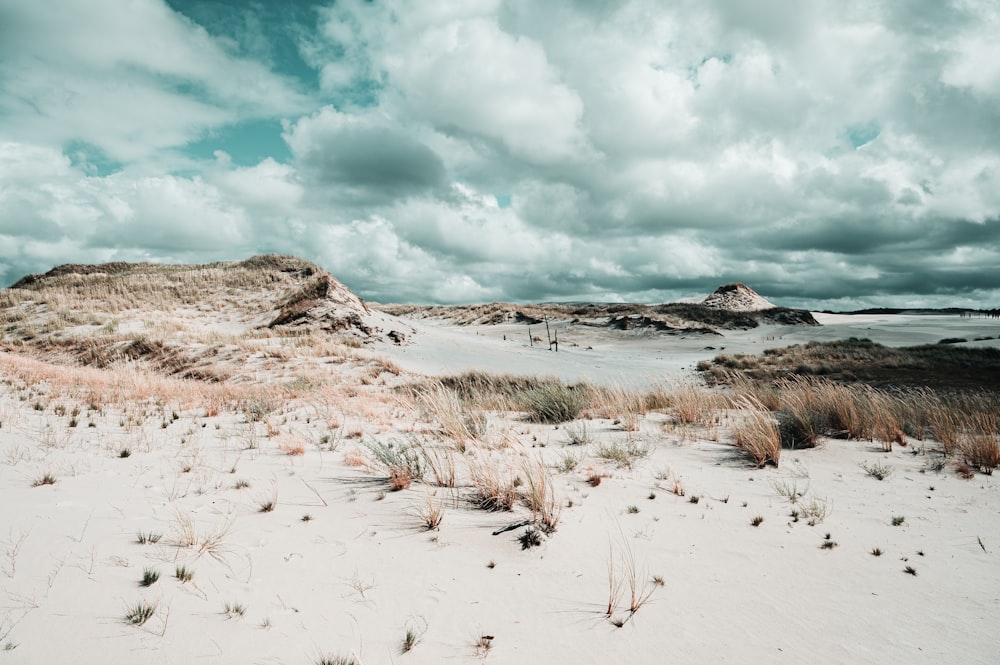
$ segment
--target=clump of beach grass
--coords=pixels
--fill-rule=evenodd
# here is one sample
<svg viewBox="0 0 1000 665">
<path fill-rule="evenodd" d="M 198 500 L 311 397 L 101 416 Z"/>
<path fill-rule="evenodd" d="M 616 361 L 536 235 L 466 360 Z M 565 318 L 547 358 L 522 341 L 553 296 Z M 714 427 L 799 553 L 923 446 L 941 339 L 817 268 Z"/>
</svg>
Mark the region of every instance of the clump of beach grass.
<svg viewBox="0 0 1000 665">
<path fill-rule="evenodd" d="M 866 473 L 868 475 L 880 481 L 885 479 L 891 475 L 893 468 L 880 462 L 871 463 L 863 462 L 859 465 Z"/>
<path fill-rule="evenodd" d="M 153 605 L 144 600 L 140 600 L 130 605 L 126 606 L 123 618 L 124 622 L 131 625 L 141 626 L 154 616 L 156 609 L 155 605 Z"/>
<path fill-rule="evenodd" d="M 436 499 L 433 493 L 428 492 L 425 496 L 422 504 L 417 509 L 417 513 L 423 527 L 427 530 L 434 530 L 438 529 L 443 520 L 445 510 L 443 501 Z"/>
<path fill-rule="evenodd" d="M 387 471 L 390 490 L 397 491 L 407 488 L 415 480 L 422 480 L 424 473 L 424 457 L 418 445 L 412 444 L 408 445 L 395 442 L 384 443 L 376 441 L 365 443 L 366 448 L 381 466 Z"/>
<path fill-rule="evenodd" d="M 756 466 L 762 467 L 768 464 L 779 465 L 781 450 L 781 439 L 777 424 L 763 405 L 757 399 L 743 395 L 736 399 L 736 405 L 739 412 L 739 421 L 733 428 L 736 446 L 746 452 Z"/>
<path fill-rule="evenodd" d="M 530 420 L 541 423 L 557 424 L 574 420 L 578 417 L 589 401 L 585 388 L 569 386 L 559 383 L 543 385 L 520 394 L 518 401 L 520 406 L 527 414 Z"/>
<path fill-rule="evenodd" d="M 521 469 L 526 482 L 522 494 L 525 503 L 532 512 L 535 520 L 546 534 L 555 531 L 560 519 L 562 504 L 556 494 L 551 473 L 538 457 L 528 457 L 523 461 Z"/>
<path fill-rule="evenodd" d="M 159 580 L 160 574 L 156 569 L 150 568 L 145 568 L 140 582 L 140 586 L 145 587 L 151 586 Z"/>
<path fill-rule="evenodd" d="M 594 453 L 597 457 L 614 462 L 618 467 L 631 469 L 636 460 L 646 457 L 651 451 L 651 446 L 633 438 L 622 440 L 603 441 L 594 448 Z"/>
</svg>

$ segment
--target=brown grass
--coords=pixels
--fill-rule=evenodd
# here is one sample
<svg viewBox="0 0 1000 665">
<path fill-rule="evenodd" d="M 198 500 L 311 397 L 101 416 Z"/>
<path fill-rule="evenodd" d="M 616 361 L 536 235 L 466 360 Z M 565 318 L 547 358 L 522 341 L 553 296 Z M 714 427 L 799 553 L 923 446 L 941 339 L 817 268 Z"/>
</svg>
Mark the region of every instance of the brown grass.
<svg viewBox="0 0 1000 665">
<path fill-rule="evenodd" d="M 993 413 L 983 413 L 967 420 L 967 429 L 958 437 L 958 449 L 967 465 L 989 475 L 1000 463 L 1000 415 Z"/>
<path fill-rule="evenodd" d="M 838 382 L 863 383 L 877 387 L 929 388 L 941 391 L 979 391 L 1000 392 L 1000 349 L 989 347 L 962 347 L 949 344 L 934 344 L 912 347 L 892 348 L 864 339 L 851 338 L 846 340 L 810 343 L 766 350 L 762 356 L 717 356 L 712 362 L 700 366 L 707 379 L 728 384 L 734 373 L 747 376 L 756 381 L 769 382 L 792 375 L 824 377 Z"/>
<path fill-rule="evenodd" d="M 881 442 L 883 450 L 887 452 L 891 451 L 893 444 L 906 445 L 906 438 L 902 425 L 900 400 L 870 388 L 866 389 L 868 401 L 867 408 L 871 421 L 870 438 Z"/>
<path fill-rule="evenodd" d="M 443 520 L 445 509 L 443 500 L 436 500 L 434 493 L 428 492 L 424 497 L 424 501 L 422 505 L 417 508 L 417 513 L 424 528 L 428 530 L 433 530 L 438 529 Z"/>
<path fill-rule="evenodd" d="M 241 405 L 256 400 L 276 400 L 284 394 L 279 386 L 217 384 L 195 380 L 166 377 L 158 373 L 145 370 L 134 364 L 127 364 L 108 369 L 57 365 L 12 353 L 0 352 L 0 373 L 21 383 L 25 386 L 47 385 L 53 392 L 70 399 L 99 408 L 105 406 L 119 406 L 130 403 L 145 403 L 175 406 L 183 410 L 198 408 L 217 411 L 221 408 L 233 411 L 241 410 Z"/>
<path fill-rule="evenodd" d="M 525 487 L 522 493 L 525 503 L 532 511 L 534 517 L 546 534 L 555 531 L 559 521 L 561 512 L 561 502 L 555 492 L 552 475 L 549 470 L 538 457 L 530 456 L 523 461 L 521 468 L 525 482 Z"/>
<path fill-rule="evenodd" d="M 283 440 L 279 442 L 279 448 L 285 455 L 294 456 L 304 455 L 306 451 L 305 444 L 301 439 L 297 437 L 291 440 Z"/>
<path fill-rule="evenodd" d="M 604 615 L 611 619 L 624 595 L 624 590 L 628 589 L 628 617 L 611 621 L 619 628 L 648 602 L 657 587 L 662 585 L 662 578 L 649 579 L 638 567 L 633 550 L 627 538 L 622 534 L 621 543 L 621 550 L 617 558 L 613 545 L 609 544 L 608 565 L 608 601 Z"/>
<path fill-rule="evenodd" d="M 516 475 L 510 467 L 506 457 L 489 451 L 479 450 L 476 455 L 468 460 L 470 482 L 473 488 L 472 501 L 484 510 L 495 511 L 502 511 L 511 510 L 517 501 L 518 497 L 518 492 L 514 482 Z"/>
<path fill-rule="evenodd" d="M 432 384 L 418 394 L 417 402 L 427 420 L 437 425 L 445 436 L 452 441 L 459 452 L 465 452 L 467 446 L 474 441 L 484 438 L 488 430 L 488 423 L 485 414 L 478 410 L 464 406 L 457 392 L 440 384 Z"/>
<path fill-rule="evenodd" d="M 602 473 L 595 470 L 589 470 L 586 475 L 586 482 L 592 487 L 598 487 L 601 483 L 603 478 L 608 477 L 608 473 Z"/>
<path fill-rule="evenodd" d="M 435 486 L 454 488 L 456 484 L 456 455 L 453 451 L 432 446 L 425 445 L 420 448 L 427 469 L 433 477 Z"/>
<path fill-rule="evenodd" d="M 779 465 L 781 450 L 781 439 L 777 424 L 765 407 L 758 401 L 750 397 L 742 396 L 737 399 L 736 403 L 739 413 L 739 421 L 734 427 L 735 445 L 745 451 L 750 458 L 759 468 L 768 464 Z"/>
<path fill-rule="evenodd" d="M 365 305 L 315 265 L 293 257 L 265 256 L 243 261 L 190 266 L 118 263 L 95 266 L 60 266 L 44 276 L 31 276 L 13 288 L 0 291 L 0 340 L 7 351 L 66 366 L 115 369 L 130 365 L 145 373 L 190 380 L 194 383 L 242 383 L 236 390 L 246 391 L 256 384 L 262 370 L 276 378 L 270 389 L 280 392 L 282 399 L 306 394 L 319 385 L 316 369 L 325 380 L 349 378 L 352 383 L 384 383 L 390 374 L 400 374 L 401 368 L 361 347 L 360 340 L 370 335 L 362 316 Z M 261 324 L 261 316 L 281 309 L 318 285 L 323 293 L 310 301 L 317 309 L 303 311 L 304 318 L 276 328 Z M 204 410 L 216 414 L 225 407 L 210 399 Z M 331 364 L 344 362 L 353 373 L 335 372 Z M 292 366 L 300 373 L 283 386 L 277 377 L 287 378 Z"/>
<path fill-rule="evenodd" d="M 962 393 L 943 395 L 927 389 L 888 392 L 862 384 L 842 384 L 812 377 L 790 377 L 771 383 L 756 383 L 742 376 L 733 380 L 734 405 L 740 406 L 740 399 L 747 398 L 774 412 L 784 448 L 805 448 L 815 446 L 823 436 L 880 442 L 884 450 L 891 451 L 893 444 L 906 445 L 908 437 L 923 440 L 930 438 L 940 442 L 944 455 L 950 455 L 959 449 L 961 441 L 971 441 L 980 435 L 988 439 L 997 433 L 995 413 L 1000 412 L 1000 396 L 990 393 Z M 990 446 L 982 444 L 988 462 Z"/>
<path fill-rule="evenodd" d="M 27 278 L 0 293 L 0 308 L 14 307 L 26 303 L 43 303 L 70 322 L 87 322 L 87 313 L 99 312 L 116 313 L 152 307 L 164 311 L 201 300 L 206 292 L 228 295 L 227 304 L 253 312 L 259 312 L 258 306 L 249 295 L 255 292 L 280 293 L 286 290 L 285 298 L 297 289 L 303 278 L 320 271 L 317 266 L 301 259 L 277 256 L 261 256 L 238 262 L 222 262 L 202 265 L 134 264 L 116 263 L 93 266 L 61 266 L 40 279 Z"/>
<path fill-rule="evenodd" d="M 439 385 L 454 392 L 465 406 L 486 410 L 505 411 L 515 410 L 516 402 L 523 393 L 548 386 L 563 385 L 559 379 L 520 376 L 509 374 L 498 374 L 476 371 L 441 378 L 439 382 L 430 383 L 430 390 Z M 418 393 L 428 390 L 428 385 L 411 388 Z"/>
<path fill-rule="evenodd" d="M 678 421 L 684 424 L 696 424 L 705 422 L 707 414 L 711 413 L 718 405 L 718 395 L 710 392 L 703 387 L 688 383 L 677 386 L 669 392 L 669 402 L 675 413 Z"/>
<path fill-rule="evenodd" d="M 345 451 L 343 457 L 344 464 L 348 466 L 368 469 L 371 465 L 370 461 L 363 451 L 357 448 L 350 448 Z"/>
<path fill-rule="evenodd" d="M 396 467 L 389 470 L 388 482 L 391 491 L 398 491 L 409 488 L 413 480 L 413 475 L 407 468 Z"/>
<path fill-rule="evenodd" d="M 645 393 L 619 385 L 607 387 L 592 387 L 588 390 L 587 411 L 586 416 L 618 420 L 625 431 L 638 431 L 642 417 L 649 411 Z"/>
</svg>

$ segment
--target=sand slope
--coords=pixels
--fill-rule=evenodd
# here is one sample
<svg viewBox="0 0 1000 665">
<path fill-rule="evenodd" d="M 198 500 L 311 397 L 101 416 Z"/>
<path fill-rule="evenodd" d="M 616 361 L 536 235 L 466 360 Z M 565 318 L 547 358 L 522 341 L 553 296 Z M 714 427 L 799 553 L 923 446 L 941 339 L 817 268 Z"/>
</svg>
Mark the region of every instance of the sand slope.
<svg viewBox="0 0 1000 665">
<path fill-rule="evenodd" d="M 550 324 L 560 335 L 559 353 L 529 342 L 526 324 L 458 325 L 441 319 L 407 320 L 364 309 L 330 283 L 316 291 L 285 289 L 286 305 L 262 312 L 232 297 L 213 330 L 199 324 L 214 316 L 197 304 L 165 312 L 147 332 L 163 343 L 198 352 L 183 364 L 106 356 L 107 369 L 71 369 L 0 351 L 0 663 L 319 663 L 341 657 L 360 663 L 660 663 L 665 661 L 755 663 L 996 663 L 1000 609 L 1000 486 L 995 476 L 960 477 L 939 461 L 935 442 L 910 440 L 886 453 L 880 443 L 824 439 L 817 449 L 784 452 L 780 468 L 755 469 L 732 445 L 735 417 L 703 391 L 704 411 L 698 424 L 682 425 L 669 407 L 637 416 L 593 410 L 572 424 L 541 426 L 514 412 L 488 413 L 475 440 L 455 441 L 433 410 L 398 387 L 436 376 L 472 370 L 558 377 L 610 387 L 689 386 L 694 365 L 719 353 L 758 353 L 767 347 L 856 336 L 895 346 L 1000 334 L 995 320 L 951 317 L 815 315 L 823 326 L 763 326 L 716 335 L 684 336 Z M 49 329 L 42 320 L 14 318 L 11 348 L 41 358 L 67 334 L 113 344 L 133 344 L 152 314 L 117 308 L 74 325 L 66 311 Z M 509 512 L 482 511 L 471 481 L 476 467 L 524 488 L 537 468 L 561 511 L 556 530 L 524 550 L 521 540 L 535 516 L 520 498 Z M 455 487 L 437 486 L 432 473 L 395 492 L 372 450 L 416 446 L 458 467 Z M 324 320 L 335 328 L 345 301 L 369 333 L 343 338 L 321 332 Z M 163 374 L 208 365 L 214 381 L 183 381 Z M 153 613 L 141 626 L 126 621 L 130 609 L 145 604 Z M 426 529 L 428 507 L 444 511 L 439 527 Z M 608 458 L 613 447 L 637 453 L 623 464 Z M 284 331 L 259 331 L 284 311 Z M 878 481 L 863 466 L 885 465 L 890 475 Z M 49 337 L 14 338 L 40 326 Z M 139 580 L 155 572 L 159 579 L 144 588 Z M 179 566 L 193 575 L 186 581 L 175 578 Z M 318 328 L 301 335 L 296 321 Z"/>
<path fill-rule="evenodd" d="M 990 662 L 998 643 L 995 630 L 1000 584 L 993 572 L 1000 541 L 1000 490 L 993 476 L 962 480 L 948 472 L 927 471 L 919 443 L 887 453 L 867 443 L 830 441 L 818 449 L 786 454 L 781 470 L 753 470 L 725 442 L 725 422 L 692 428 L 670 425 L 666 416 L 647 415 L 638 433 L 599 420 L 588 423 L 595 443 L 633 438 L 652 450 L 628 470 L 589 455 L 574 472 L 555 474 L 557 490 L 567 503 L 558 530 L 538 547 L 523 551 L 515 538 L 521 530 L 494 536 L 493 531 L 527 514 L 482 512 L 467 502 L 467 490 L 414 486 L 387 494 L 383 475 L 344 464 L 358 440 L 344 437 L 323 445 L 332 418 L 375 439 L 403 439 L 420 418 L 390 405 L 374 407 L 368 418 L 343 417 L 333 405 L 281 409 L 279 432 L 268 438 L 261 423 L 250 426 L 241 416 L 185 414 L 163 426 L 162 413 L 123 428 L 120 410 L 83 416 L 96 426 L 67 428 L 65 416 L 36 411 L 9 385 L 0 399 L 0 489 L 3 495 L 2 644 L 16 645 L 0 656 L 10 662 L 132 663 L 141 649 L 143 663 L 314 663 L 320 653 L 358 654 L 365 663 L 474 661 L 479 636 L 494 635 L 487 663 L 661 662 L 666 654 L 691 662 Z M 622 574 L 629 551 L 649 602 L 630 616 L 627 587 L 614 615 L 625 625 L 619 629 L 606 618 L 609 563 Z M 567 447 L 564 428 L 514 422 L 505 423 L 528 454 L 556 464 Z M 793 506 L 780 490 L 792 486 L 829 506 L 829 515 L 815 527 L 789 517 Z M 430 493 L 446 507 L 439 531 L 423 530 L 418 512 Z M 126 606 L 142 599 L 156 605 L 156 616 L 139 628 L 121 621 Z M 859 462 L 887 464 L 893 474 L 879 482 L 860 469 Z M 413 651 L 402 656 L 398 649 L 408 626 L 421 636 Z M 145 590 L 138 583 L 145 567 L 160 571 L 160 580 Z M 185 585 L 172 577 L 179 563 L 191 568 L 195 577 Z M 280 445 L 304 441 L 305 455 L 287 455 Z M 139 532 L 163 534 L 158 544 L 137 544 Z M 609 475 L 595 488 L 584 481 L 594 469 Z M 246 606 L 244 617 L 226 615 L 225 604 Z M 57 478 L 52 486 L 31 487 L 46 472 Z M 668 474 L 682 484 L 686 496 L 675 495 Z M 260 512 L 260 504 L 277 499 L 273 512 Z M 836 547 L 822 550 L 828 532 Z"/>
</svg>

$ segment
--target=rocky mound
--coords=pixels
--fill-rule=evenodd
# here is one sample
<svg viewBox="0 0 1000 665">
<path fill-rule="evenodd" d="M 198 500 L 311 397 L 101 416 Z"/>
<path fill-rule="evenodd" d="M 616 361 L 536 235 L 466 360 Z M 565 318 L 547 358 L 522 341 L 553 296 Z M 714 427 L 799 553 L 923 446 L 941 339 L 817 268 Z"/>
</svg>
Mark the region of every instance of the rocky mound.
<svg viewBox="0 0 1000 665">
<path fill-rule="evenodd" d="M 313 328 L 329 332 L 356 331 L 370 336 L 374 331 L 368 320 L 371 312 L 365 303 L 345 286 L 330 275 L 324 272 L 311 279 L 282 303 L 278 315 L 268 323 L 268 327 L 273 329 L 282 327 Z"/>
<path fill-rule="evenodd" d="M 775 308 L 775 306 L 748 286 L 742 283 L 732 283 L 720 287 L 701 302 L 704 306 L 716 309 L 749 312 Z"/>
<path fill-rule="evenodd" d="M 718 331 L 708 327 L 698 327 L 687 325 L 672 325 L 668 322 L 661 319 L 648 316 L 632 315 L 634 316 L 613 316 L 605 323 L 606 327 L 617 330 L 634 330 L 655 332 L 671 335 L 707 335 L 722 336 Z"/>
</svg>

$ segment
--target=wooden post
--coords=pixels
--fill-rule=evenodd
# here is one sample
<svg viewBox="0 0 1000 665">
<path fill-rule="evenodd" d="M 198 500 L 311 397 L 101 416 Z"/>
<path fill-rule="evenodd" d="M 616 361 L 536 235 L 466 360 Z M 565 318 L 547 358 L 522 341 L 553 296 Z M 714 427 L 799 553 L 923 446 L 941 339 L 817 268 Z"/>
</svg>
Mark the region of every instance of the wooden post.
<svg viewBox="0 0 1000 665">
<path fill-rule="evenodd" d="M 552 339 L 548 322 L 546 317 L 544 320 L 546 328 L 547 335 L 548 347 L 551 352 L 552 348 Z"/>
<path fill-rule="evenodd" d="M 554 347 L 555 352 L 558 352 L 558 330 L 554 331 Z"/>
<path fill-rule="evenodd" d="M 533 340 L 530 329 L 530 325 L 527 327 L 529 339 L 529 345 L 533 347 Z"/>
</svg>

